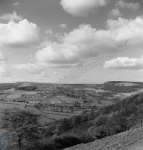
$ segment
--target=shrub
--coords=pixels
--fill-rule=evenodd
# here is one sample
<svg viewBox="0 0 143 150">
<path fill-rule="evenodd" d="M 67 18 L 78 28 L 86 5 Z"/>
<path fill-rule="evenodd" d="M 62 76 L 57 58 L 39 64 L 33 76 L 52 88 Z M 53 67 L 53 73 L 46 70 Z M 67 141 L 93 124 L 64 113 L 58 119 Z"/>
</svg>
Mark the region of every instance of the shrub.
<svg viewBox="0 0 143 150">
<path fill-rule="evenodd" d="M 94 124 L 95 127 L 99 127 L 105 125 L 107 121 L 108 117 L 107 115 L 100 115 L 99 117 L 95 119 L 93 124 Z"/>
<path fill-rule="evenodd" d="M 95 137 L 91 134 L 87 132 L 85 132 L 79 136 L 79 138 L 82 143 L 86 143 L 93 142 L 95 139 Z"/>
<path fill-rule="evenodd" d="M 74 135 L 70 134 L 68 134 L 59 136 L 53 138 L 54 144 L 55 142 L 55 147 L 58 149 L 62 149 L 76 145 L 81 143 L 83 142 L 79 139 L 77 139 L 79 138 Z"/>
<path fill-rule="evenodd" d="M 46 140 L 48 141 L 44 140 L 40 142 L 41 144 L 40 145 L 40 149 L 38 150 L 57 150 L 55 146 L 55 142 L 54 144 L 53 140 Z"/>
</svg>

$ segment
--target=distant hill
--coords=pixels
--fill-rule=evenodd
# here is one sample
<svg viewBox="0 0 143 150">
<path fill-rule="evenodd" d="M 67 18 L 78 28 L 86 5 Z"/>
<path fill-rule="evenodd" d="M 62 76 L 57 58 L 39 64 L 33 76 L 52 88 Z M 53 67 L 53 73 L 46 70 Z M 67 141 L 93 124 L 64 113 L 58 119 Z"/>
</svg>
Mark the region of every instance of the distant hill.
<svg viewBox="0 0 143 150">
<path fill-rule="evenodd" d="M 120 81 L 109 81 L 111 82 L 107 82 L 103 84 L 102 89 L 105 90 L 118 93 L 125 93 L 134 92 L 138 90 L 143 88 L 143 83 L 141 82 L 134 82 Z"/>
<path fill-rule="evenodd" d="M 138 86 L 136 85 L 140 86 L 138 85 L 143 85 L 143 82 L 137 82 L 123 81 L 108 81 L 110 82 L 105 82 L 104 85 L 108 85 L 121 86 Z"/>
<path fill-rule="evenodd" d="M 1 83 L 0 86 L 0 90 L 8 90 L 12 88 L 13 87 L 13 83 Z"/>
</svg>

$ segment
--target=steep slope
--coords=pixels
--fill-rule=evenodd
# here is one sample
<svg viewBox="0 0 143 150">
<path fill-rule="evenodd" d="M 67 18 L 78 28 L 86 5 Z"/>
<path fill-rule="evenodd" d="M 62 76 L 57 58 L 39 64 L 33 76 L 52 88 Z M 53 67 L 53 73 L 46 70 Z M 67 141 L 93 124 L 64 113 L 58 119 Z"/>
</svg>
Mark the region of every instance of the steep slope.
<svg viewBox="0 0 143 150">
<path fill-rule="evenodd" d="M 112 136 L 99 140 L 97 140 L 94 142 L 86 144 L 81 144 L 70 148 L 64 149 L 67 150 L 143 150 L 143 128 L 140 128 L 136 129 L 125 132 Z"/>
</svg>

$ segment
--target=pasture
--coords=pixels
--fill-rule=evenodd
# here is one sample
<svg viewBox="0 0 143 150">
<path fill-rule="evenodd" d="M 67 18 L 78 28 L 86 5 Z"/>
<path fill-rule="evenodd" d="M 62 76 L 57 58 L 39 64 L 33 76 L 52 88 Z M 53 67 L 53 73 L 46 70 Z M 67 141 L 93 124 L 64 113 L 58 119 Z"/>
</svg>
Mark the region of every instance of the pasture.
<svg viewBox="0 0 143 150">
<path fill-rule="evenodd" d="M 7 94 L 7 96 L 5 97 L 5 101 L 11 101 L 15 99 L 22 97 L 22 96 L 27 95 L 31 96 L 37 93 L 32 91 L 13 90 L 8 92 L 8 90 L 7 91 L 3 91 L 5 92 L 3 95 L 6 95 Z M 7 93 L 5 94 L 5 93 Z"/>
<path fill-rule="evenodd" d="M 65 103 L 69 103 L 69 104 L 77 102 L 82 103 L 81 100 L 74 98 L 63 96 L 56 96 L 48 99 L 48 101 L 52 104 L 54 104 L 59 103 L 57 104 Z"/>
</svg>

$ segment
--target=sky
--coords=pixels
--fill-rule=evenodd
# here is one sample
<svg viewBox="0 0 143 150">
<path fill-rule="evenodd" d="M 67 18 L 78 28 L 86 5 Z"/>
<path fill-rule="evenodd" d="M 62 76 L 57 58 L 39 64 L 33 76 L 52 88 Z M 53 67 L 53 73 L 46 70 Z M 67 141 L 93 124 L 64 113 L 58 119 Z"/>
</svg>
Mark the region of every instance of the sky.
<svg viewBox="0 0 143 150">
<path fill-rule="evenodd" d="M 0 0 L 0 83 L 19 82 L 34 82 L 57 83 L 61 82 L 66 83 L 82 83 L 86 84 L 91 83 L 102 83 L 108 81 L 138 81 L 143 82 L 143 0 L 65 0 Z M 116 50 L 119 46 L 123 46 L 127 41 L 130 42 L 130 46 L 122 48 L 122 50 L 116 52 L 112 56 L 104 58 L 103 56 L 108 56 L 110 52 Z M 102 56 L 102 63 L 97 63 L 92 68 L 85 69 L 91 62 L 95 61 Z M 65 81 L 66 78 L 71 79 Z"/>
</svg>

